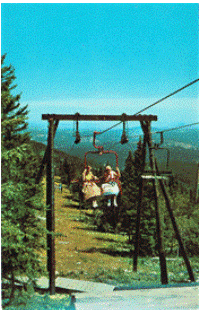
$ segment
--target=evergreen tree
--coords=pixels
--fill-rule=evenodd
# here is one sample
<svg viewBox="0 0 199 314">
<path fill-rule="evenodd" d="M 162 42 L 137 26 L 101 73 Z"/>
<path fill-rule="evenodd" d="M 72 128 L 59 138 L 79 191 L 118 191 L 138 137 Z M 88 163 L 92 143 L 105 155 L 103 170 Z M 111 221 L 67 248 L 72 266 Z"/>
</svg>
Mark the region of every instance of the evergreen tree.
<svg viewBox="0 0 199 314">
<path fill-rule="evenodd" d="M 62 182 L 68 184 L 66 185 L 70 186 L 71 182 L 74 178 L 76 173 L 76 170 L 75 163 L 66 158 L 65 157 L 62 168 L 63 169 L 62 174 Z"/>
<path fill-rule="evenodd" d="M 188 191 L 184 188 L 175 180 L 172 186 L 170 182 L 170 197 L 173 210 L 180 233 L 187 253 L 191 255 L 199 255 L 199 243 L 198 239 L 199 235 L 198 228 L 199 220 L 197 204 L 190 203 L 190 196 Z M 125 212 L 123 223 L 123 228 L 129 235 L 129 242 L 134 245 L 135 238 L 137 206 L 138 206 L 139 187 L 142 170 L 142 147 L 140 141 L 134 155 L 134 157 L 130 151 L 125 164 L 125 168 L 122 174 L 123 190 L 123 212 Z M 153 182 L 145 181 L 143 191 L 142 205 L 141 209 L 140 232 L 141 239 L 140 244 L 140 254 L 149 255 L 157 253 L 156 246 L 156 223 L 154 203 L 154 195 L 152 183 Z M 164 245 L 166 252 L 170 254 L 178 252 L 180 255 L 179 246 L 173 228 L 168 211 L 165 206 L 165 200 L 160 192 L 159 204 L 161 215 L 162 233 Z"/>
<path fill-rule="evenodd" d="M 13 84 L 15 79 L 14 68 L 11 66 L 4 66 L 5 54 L 1 60 L 1 90 L 2 110 L 1 114 L 2 120 L 2 149 L 1 153 L 2 173 L 2 212 L 1 216 L 2 226 L 2 277 L 9 279 L 13 282 L 16 275 L 22 274 L 34 279 L 37 273 L 41 271 L 39 256 L 40 251 L 43 246 L 42 241 L 44 231 L 39 218 L 39 212 L 43 210 L 41 188 L 41 186 L 35 185 L 36 170 L 38 165 L 38 160 L 32 149 L 31 141 L 27 129 L 27 106 L 21 107 L 20 102 L 20 95 L 13 95 L 13 90 L 17 86 Z"/>
<path fill-rule="evenodd" d="M 190 197 L 189 190 L 184 187 L 178 181 L 178 184 L 176 180 L 174 188 L 170 191 L 170 195 L 171 204 L 176 221 L 185 249 L 188 254 L 193 256 L 195 255 L 199 255 L 199 231 L 198 227 L 199 223 L 198 204 L 193 204 L 195 203 L 190 202 Z M 174 232 L 170 217 L 168 211 L 164 209 L 164 226 L 165 248 L 169 254 L 180 254 L 179 245 Z"/>
<path fill-rule="evenodd" d="M 123 221 L 123 228 L 129 235 L 129 243 L 134 244 L 135 240 L 136 220 L 138 203 L 139 193 L 139 187 L 141 178 L 142 170 L 142 146 L 141 142 L 138 142 L 138 147 L 133 156 L 130 151 L 126 160 L 124 172 L 123 170 L 122 175 L 122 181 L 123 187 L 122 206 L 125 213 Z M 153 199 L 153 193 L 152 186 L 150 182 L 145 182 L 143 190 L 142 206 L 141 211 L 140 232 L 141 236 L 140 247 L 140 253 L 144 255 L 149 254 L 153 254 L 155 250 L 155 230 L 156 226 L 155 221 L 155 217 Z"/>
</svg>

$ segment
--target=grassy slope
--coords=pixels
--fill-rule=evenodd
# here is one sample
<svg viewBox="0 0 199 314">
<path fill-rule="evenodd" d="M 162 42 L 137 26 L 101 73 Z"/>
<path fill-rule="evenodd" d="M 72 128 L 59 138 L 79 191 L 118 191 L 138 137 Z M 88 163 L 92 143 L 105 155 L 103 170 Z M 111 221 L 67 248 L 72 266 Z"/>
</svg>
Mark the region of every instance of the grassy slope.
<svg viewBox="0 0 199 314">
<path fill-rule="evenodd" d="M 81 221 L 85 211 L 78 209 L 78 203 L 72 200 L 69 190 L 64 185 L 62 195 L 58 188 L 59 177 L 55 178 L 55 224 L 56 232 L 62 233 L 62 236 L 57 237 L 55 241 L 56 261 L 56 269 L 57 275 L 70 278 L 106 282 L 116 285 L 121 284 L 125 285 L 127 284 L 134 285 L 142 282 L 155 283 L 160 283 L 160 270 L 158 258 L 139 258 L 138 263 L 138 273 L 132 272 L 132 260 L 124 249 L 127 241 L 127 236 L 97 232 L 94 228 Z M 186 282 L 189 278 L 182 258 L 176 258 L 167 260 L 169 278 L 169 282 Z M 193 258 L 191 261 L 194 273 L 198 276 L 197 258 Z M 93 212 L 91 209 L 86 212 Z M 46 255 L 44 251 L 44 256 Z"/>
</svg>

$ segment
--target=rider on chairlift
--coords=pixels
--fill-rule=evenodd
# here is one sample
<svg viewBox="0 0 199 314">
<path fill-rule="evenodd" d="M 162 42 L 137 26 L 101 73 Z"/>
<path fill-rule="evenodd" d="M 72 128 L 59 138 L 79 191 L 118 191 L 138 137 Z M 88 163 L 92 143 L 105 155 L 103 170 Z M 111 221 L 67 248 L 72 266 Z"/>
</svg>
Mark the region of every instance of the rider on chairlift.
<svg viewBox="0 0 199 314">
<path fill-rule="evenodd" d="M 93 209 L 94 208 L 98 207 L 98 205 L 96 199 L 97 197 L 101 195 L 101 190 L 97 185 L 95 182 L 96 181 L 99 179 L 95 176 L 94 175 L 91 170 L 92 169 L 90 165 L 89 167 L 88 164 L 82 174 L 83 183 L 83 187 L 82 191 L 84 194 L 85 201 L 90 199 L 92 202 Z"/>
<path fill-rule="evenodd" d="M 118 195 L 121 190 L 121 186 L 119 178 L 121 177 L 119 167 L 116 167 L 116 171 L 113 171 L 111 167 L 112 166 L 106 166 L 104 174 L 104 184 L 102 184 L 102 195 L 108 197 L 108 201 L 107 206 L 111 206 L 111 198 L 113 198 L 114 206 L 117 207 L 117 197 Z"/>
<path fill-rule="evenodd" d="M 107 206 L 111 206 L 111 202 L 113 199 L 113 206 L 117 207 L 117 197 L 121 190 L 121 186 L 119 178 L 121 177 L 118 165 L 118 156 L 116 152 L 111 150 L 104 150 L 103 146 L 96 146 L 96 136 L 100 132 L 94 132 L 93 140 L 93 144 L 97 151 L 89 151 L 85 153 L 85 169 L 83 173 L 83 182 L 84 182 L 82 191 L 84 194 L 85 200 L 92 199 L 94 208 L 98 206 L 96 200 L 97 197 L 101 195 L 108 198 L 108 202 Z M 86 158 L 88 153 L 95 154 L 99 154 L 100 156 L 103 154 L 114 154 L 116 158 L 116 171 L 113 171 L 111 167 L 109 166 L 106 167 L 103 178 L 101 178 L 103 183 L 101 189 L 97 186 L 95 182 L 100 180 L 91 173 L 91 167 L 87 165 L 87 161 Z"/>
</svg>

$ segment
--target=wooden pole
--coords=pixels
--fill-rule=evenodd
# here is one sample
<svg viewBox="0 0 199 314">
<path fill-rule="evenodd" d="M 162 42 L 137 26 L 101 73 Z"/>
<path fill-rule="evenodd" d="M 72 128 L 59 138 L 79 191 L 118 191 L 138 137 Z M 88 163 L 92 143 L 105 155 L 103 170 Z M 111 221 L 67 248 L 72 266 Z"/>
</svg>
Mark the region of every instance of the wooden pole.
<svg viewBox="0 0 199 314">
<path fill-rule="evenodd" d="M 54 234 L 52 234 L 55 230 L 54 206 L 54 168 L 53 157 L 54 135 L 54 120 L 49 118 L 48 146 L 47 163 L 47 173 L 46 177 L 47 183 L 46 188 L 47 192 L 46 201 L 47 208 L 46 217 L 46 221 L 47 231 L 51 233 L 47 233 L 47 264 L 49 275 L 49 280 L 50 294 L 53 295 L 55 294 L 55 249 Z"/>
<path fill-rule="evenodd" d="M 161 220 L 159 211 L 158 196 L 158 192 L 157 187 L 158 183 L 156 178 L 155 180 L 153 180 L 154 193 L 155 203 L 156 224 L 157 235 L 157 239 L 159 255 L 160 264 L 161 274 L 161 280 L 162 284 L 166 284 L 168 283 L 168 279 L 166 263 L 165 253 L 164 253 L 162 237 L 161 222 Z"/>
<path fill-rule="evenodd" d="M 47 157 L 49 153 L 49 144 L 48 142 L 46 149 L 41 165 L 38 173 L 36 179 L 36 183 L 37 185 L 40 181 L 41 180 L 44 168 L 45 165 L 47 161 Z M 59 123 L 59 120 L 56 120 L 55 122 L 53 135 L 54 137 Z"/>
<path fill-rule="evenodd" d="M 137 211 L 136 225 L 135 244 L 134 254 L 133 267 L 133 271 L 137 272 L 137 264 L 139 252 L 140 238 L 140 223 L 141 211 L 143 192 L 143 181 L 142 177 L 140 177 L 139 186 L 139 195 Z M 143 173 L 143 172 L 145 168 L 146 150 L 146 137 L 144 133 L 144 138 L 142 152 L 142 168 L 141 172 Z"/>
<path fill-rule="evenodd" d="M 158 179 L 156 178 L 156 174 L 155 159 L 153 151 L 152 140 L 150 127 L 150 123 L 149 122 L 145 124 L 148 125 L 147 137 L 149 150 L 149 156 L 150 164 L 153 174 L 155 178 L 153 181 L 153 185 L 155 202 L 156 223 L 157 236 L 157 240 L 159 255 L 161 274 L 161 280 L 162 284 L 166 284 L 168 283 L 168 279 L 165 254 L 163 247 L 161 224 L 159 209 L 158 198 L 159 194 L 158 187 Z"/>
<path fill-rule="evenodd" d="M 191 281 L 195 281 L 194 275 L 189 261 L 186 253 L 184 247 L 179 231 L 177 226 L 171 205 L 169 197 L 167 192 L 166 187 L 163 181 L 163 180 L 160 179 L 159 181 L 165 200 L 166 205 L 169 212 L 169 213 L 173 227 L 174 230 L 180 247 L 181 253 L 185 262 L 189 275 L 189 277 Z M 157 174 L 159 174 L 159 171 L 157 166 L 157 162 L 156 161 L 156 166 Z"/>
<path fill-rule="evenodd" d="M 199 202 L 199 164 L 198 162 L 197 167 L 195 181 L 195 185 L 194 198 L 194 202 L 197 203 Z"/>
</svg>

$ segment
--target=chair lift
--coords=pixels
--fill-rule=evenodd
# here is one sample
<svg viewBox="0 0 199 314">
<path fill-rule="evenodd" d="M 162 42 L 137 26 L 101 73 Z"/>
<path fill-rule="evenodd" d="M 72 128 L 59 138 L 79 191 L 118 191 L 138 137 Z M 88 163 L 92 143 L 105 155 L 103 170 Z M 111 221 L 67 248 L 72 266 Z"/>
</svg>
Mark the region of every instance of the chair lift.
<svg viewBox="0 0 199 314">
<path fill-rule="evenodd" d="M 115 151 L 111 150 L 104 150 L 103 146 L 96 146 L 96 142 L 95 144 L 96 139 L 96 135 L 99 134 L 100 134 L 100 132 L 96 132 L 96 130 L 93 134 L 93 146 L 98 150 L 96 151 L 89 151 L 85 153 L 85 168 L 87 165 L 87 155 L 90 154 L 97 154 L 101 156 L 101 155 L 106 154 L 114 154 L 116 159 L 116 167 L 118 167 L 118 155 Z"/>
<path fill-rule="evenodd" d="M 157 133 L 160 133 L 160 142 L 158 143 L 154 143 L 154 147 L 153 147 L 156 151 L 161 149 L 162 150 L 166 150 L 167 154 L 166 165 L 166 169 L 161 171 L 160 170 L 160 174 L 163 174 L 164 176 L 172 178 L 170 177 L 174 176 L 172 175 L 172 171 L 173 170 L 169 169 L 170 157 L 170 152 L 168 148 L 164 147 L 159 147 L 164 143 L 163 132 L 163 131 Z"/>
<path fill-rule="evenodd" d="M 96 146 L 96 142 L 95 144 L 96 139 L 96 135 L 101 133 L 102 132 L 98 132 L 94 131 L 93 136 L 93 146 L 99 151 L 89 151 L 85 153 L 85 167 L 87 166 L 87 162 L 86 158 L 88 153 L 95 154 L 100 154 L 98 155 L 107 154 L 114 154 L 116 158 L 116 167 L 118 167 L 118 155 L 115 151 L 111 150 L 104 150 L 103 146 Z M 126 114 L 123 113 L 122 116 L 123 130 L 121 140 L 121 144 L 124 144 L 128 142 L 128 139 L 126 135 L 125 128 L 125 120 Z"/>
<path fill-rule="evenodd" d="M 167 169 L 159 171 L 160 175 L 158 177 L 165 180 L 172 179 L 173 177 L 172 171 L 170 168 L 169 170 L 170 153 L 169 149 L 165 147 L 160 147 L 160 145 L 162 145 L 164 141 L 163 136 L 163 132 L 161 131 L 156 133 L 160 133 L 160 142 L 158 143 L 154 143 L 153 149 L 156 151 L 162 149 L 160 150 L 165 150 L 167 151 L 166 168 Z M 146 169 L 143 174 L 142 177 L 142 178 L 149 179 L 154 179 L 154 173 L 150 170 Z M 169 182 L 171 182 L 170 180 Z"/>
<path fill-rule="evenodd" d="M 93 135 L 93 146 L 98 150 L 96 151 L 89 151 L 85 153 L 85 169 L 88 166 L 87 161 L 87 155 L 90 154 L 96 154 L 100 155 L 105 154 L 113 154 L 115 155 L 116 163 L 116 167 L 118 167 L 118 155 L 115 151 L 109 150 L 104 150 L 103 146 L 96 146 L 96 142 L 95 144 L 96 139 L 96 135 L 101 133 L 95 131 Z M 76 129 L 76 137 L 75 144 L 77 144 L 81 141 L 79 132 L 78 127 L 78 116 L 77 114 Z M 114 191 L 110 191 L 110 196 L 112 195 L 116 195 L 114 193 Z M 78 182 L 79 184 L 79 180 L 75 180 L 71 183 L 75 183 Z M 108 194 L 105 195 L 108 196 Z"/>
<path fill-rule="evenodd" d="M 116 163 L 116 167 L 120 166 L 119 165 L 118 160 L 118 155 L 115 151 L 111 150 L 104 150 L 103 146 L 97 146 L 95 142 L 96 140 L 96 135 L 101 133 L 95 131 L 93 135 L 93 146 L 98 150 L 96 151 L 89 151 L 85 153 L 85 167 L 87 167 L 87 155 L 90 154 L 97 154 L 101 156 L 101 155 L 106 154 L 114 154 L 115 156 Z M 119 192 L 120 188 L 119 184 L 117 184 L 117 189 L 114 185 L 112 186 L 111 187 L 109 183 L 109 187 L 103 194 L 103 195 L 109 197 L 113 196 L 117 196 Z"/>
<path fill-rule="evenodd" d="M 96 139 L 96 135 L 101 133 L 102 132 L 97 132 L 95 131 L 93 135 L 93 146 L 98 150 L 96 151 L 89 151 L 85 153 L 85 168 L 88 166 L 87 161 L 87 155 L 90 154 L 100 154 L 98 155 L 107 154 L 114 154 L 116 159 L 116 167 L 120 168 L 119 167 L 118 159 L 118 155 L 115 151 L 111 150 L 104 150 L 103 146 L 96 146 L 96 142 L 95 144 Z M 110 190 L 103 193 L 104 196 L 112 196 L 116 197 L 121 191 L 121 185 L 119 180 L 116 180 L 119 182 L 114 182 L 117 187 L 117 189 L 114 187 L 113 186 L 112 191 Z M 128 142 L 128 140 L 125 131 L 125 114 L 123 114 L 122 117 L 123 127 L 123 131 L 121 139 L 121 144 L 124 144 Z M 76 117 L 76 137 L 75 144 L 78 144 L 81 140 L 78 128 L 78 118 L 79 114 L 77 112 Z M 80 181 L 78 180 L 77 180 L 78 182 Z"/>
</svg>

